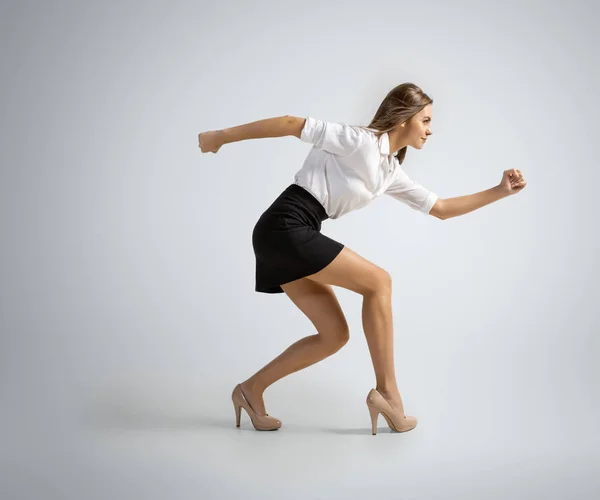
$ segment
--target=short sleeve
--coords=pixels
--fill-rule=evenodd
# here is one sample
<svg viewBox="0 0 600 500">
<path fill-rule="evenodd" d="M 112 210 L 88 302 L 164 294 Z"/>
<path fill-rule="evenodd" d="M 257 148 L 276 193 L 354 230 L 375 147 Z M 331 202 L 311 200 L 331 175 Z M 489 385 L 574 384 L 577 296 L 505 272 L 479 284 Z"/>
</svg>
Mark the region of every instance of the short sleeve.
<svg viewBox="0 0 600 500">
<path fill-rule="evenodd" d="M 361 138 L 361 134 L 358 128 L 341 123 L 337 123 L 327 122 L 307 116 L 305 124 L 302 130 L 300 139 L 304 142 L 312 144 L 317 148 L 341 156 L 347 156 L 357 149 L 360 143 Z"/>
<path fill-rule="evenodd" d="M 427 216 L 431 209 L 439 198 L 436 194 L 432 192 L 418 183 L 411 180 L 404 171 L 399 170 L 399 176 L 386 190 L 384 194 L 388 195 L 406 204 L 413 209 L 421 212 Z"/>
</svg>

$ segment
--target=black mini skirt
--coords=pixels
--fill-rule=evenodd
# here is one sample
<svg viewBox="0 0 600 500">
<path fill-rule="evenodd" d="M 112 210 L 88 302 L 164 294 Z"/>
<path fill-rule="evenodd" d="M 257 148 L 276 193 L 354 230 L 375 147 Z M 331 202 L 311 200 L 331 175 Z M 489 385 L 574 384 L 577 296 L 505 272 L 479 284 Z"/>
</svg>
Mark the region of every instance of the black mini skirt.
<svg viewBox="0 0 600 500">
<path fill-rule="evenodd" d="M 296 184 L 290 184 L 261 216 L 255 226 L 252 235 L 252 241 L 256 260 L 255 291 L 266 293 L 283 293 L 281 285 L 316 273 L 326 267 L 343 249 L 344 245 L 326 236 L 321 233 L 321 222 L 329 218 L 323 206 L 309 191 Z"/>
</svg>

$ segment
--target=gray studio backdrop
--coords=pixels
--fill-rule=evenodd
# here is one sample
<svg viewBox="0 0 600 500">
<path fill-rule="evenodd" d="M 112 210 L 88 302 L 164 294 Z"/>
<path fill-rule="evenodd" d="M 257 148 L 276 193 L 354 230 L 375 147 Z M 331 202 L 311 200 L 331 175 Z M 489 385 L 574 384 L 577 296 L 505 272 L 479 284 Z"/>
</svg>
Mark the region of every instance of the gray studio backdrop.
<svg viewBox="0 0 600 500">
<path fill-rule="evenodd" d="M 598 110 L 598 4 L 593 2 L 373 2 L 201 1 L 189 2 L 3 2 L 0 10 L 1 98 L 0 427 L 1 499 L 263 498 L 596 498 L 599 493 L 598 369 Z M 245 412 L 237 430 L 230 390 L 300 338 L 317 332 L 286 296 L 255 293 L 251 234 L 258 217 L 291 181 L 311 147 L 292 136 L 227 144 L 216 155 L 199 153 L 197 133 L 286 114 L 367 125 L 387 92 L 402 82 L 416 82 L 433 98 L 433 135 L 421 151 L 409 149 L 403 167 L 409 176 L 446 199 L 497 186 L 505 169 L 520 168 L 528 184 L 524 192 L 449 221 L 428 217 L 386 196 L 363 209 L 323 223 L 323 232 L 392 273 L 396 372 L 407 413 L 420 419 L 417 429 L 405 434 L 391 433 L 380 417 L 378 436 L 372 436 L 365 398 L 375 380 L 361 321 L 361 296 L 335 288 L 351 328 L 351 340 L 338 354 L 276 383 L 265 392 L 266 411 L 282 420 L 285 427 L 274 433 L 255 432 Z"/>
</svg>

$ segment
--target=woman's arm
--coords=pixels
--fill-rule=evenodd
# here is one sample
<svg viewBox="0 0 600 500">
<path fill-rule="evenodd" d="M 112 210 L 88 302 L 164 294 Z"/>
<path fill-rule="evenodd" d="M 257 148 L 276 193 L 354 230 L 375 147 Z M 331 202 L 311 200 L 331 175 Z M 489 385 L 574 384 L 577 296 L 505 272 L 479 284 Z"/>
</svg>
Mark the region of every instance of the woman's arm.
<svg viewBox="0 0 600 500">
<path fill-rule="evenodd" d="M 442 212 L 444 220 L 465 214 L 480 208 L 491 203 L 499 200 L 509 195 L 500 191 L 500 186 L 496 186 L 494 187 L 474 194 L 457 197 L 444 199 L 442 201 Z"/>
<path fill-rule="evenodd" d="M 265 119 L 229 128 L 220 130 L 204 132 L 198 135 L 199 145 L 203 152 L 211 152 L 216 153 L 222 145 L 249 139 L 267 138 L 280 137 L 292 135 L 299 138 L 305 123 L 306 119 L 302 118 L 286 115 L 283 116 Z"/>
<path fill-rule="evenodd" d="M 475 210 L 506 197 L 516 194 L 522 191 L 527 184 L 522 175 L 521 171 L 516 169 L 510 169 L 503 172 L 503 177 L 499 185 L 489 189 L 474 194 L 442 200 L 441 208 L 442 218 L 447 219 L 465 214 Z"/>
<path fill-rule="evenodd" d="M 279 137 L 293 135 L 300 138 L 300 133 L 304 125 L 305 119 L 287 115 L 279 117 L 265 119 L 234 127 L 223 130 L 224 138 L 224 143 L 230 143 L 250 139 Z"/>
</svg>

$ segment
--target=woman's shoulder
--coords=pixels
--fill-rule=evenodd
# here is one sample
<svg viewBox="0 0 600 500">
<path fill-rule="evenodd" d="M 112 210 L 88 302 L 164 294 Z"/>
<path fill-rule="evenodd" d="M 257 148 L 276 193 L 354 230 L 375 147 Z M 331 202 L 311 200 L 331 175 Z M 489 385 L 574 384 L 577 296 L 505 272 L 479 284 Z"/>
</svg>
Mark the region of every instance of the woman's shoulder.
<svg viewBox="0 0 600 500">
<path fill-rule="evenodd" d="M 363 145 L 368 144 L 370 145 L 377 144 L 378 138 L 378 130 L 361 125 L 352 125 L 348 124 L 347 126 L 352 128 L 358 136 L 360 136 L 362 140 L 361 142 Z"/>
</svg>

